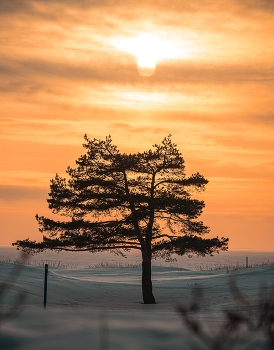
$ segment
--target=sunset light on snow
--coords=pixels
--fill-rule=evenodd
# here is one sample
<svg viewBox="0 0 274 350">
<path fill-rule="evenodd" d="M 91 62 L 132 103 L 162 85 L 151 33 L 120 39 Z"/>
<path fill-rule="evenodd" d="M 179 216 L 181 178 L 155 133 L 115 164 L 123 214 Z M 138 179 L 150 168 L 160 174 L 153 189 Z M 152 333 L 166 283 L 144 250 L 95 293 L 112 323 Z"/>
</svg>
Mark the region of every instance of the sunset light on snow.
<svg viewBox="0 0 274 350">
<path fill-rule="evenodd" d="M 42 239 L 34 215 L 51 215 L 46 202 L 50 181 L 57 174 L 64 175 L 68 165 L 74 167 L 76 159 L 86 151 L 82 147 L 84 133 L 90 138 L 104 139 L 110 134 L 113 142 L 122 152 L 143 152 L 170 134 L 184 157 L 187 175 L 198 172 L 210 181 L 205 191 L 197 196 L 205 202 L 206 206 L 201 218 L 211 229 L 210 237 L 229 237 L 229 249 L 242 249 L 274 250 L 274 185 L 274 3 L 265 0 L 197 1 L 114 1 L 25 1 L 3 1 L 0 6 L 0 92 L 1 96 L 0 109 L 0 245 L 9 245 L 17 239 Z"/>
</svg>

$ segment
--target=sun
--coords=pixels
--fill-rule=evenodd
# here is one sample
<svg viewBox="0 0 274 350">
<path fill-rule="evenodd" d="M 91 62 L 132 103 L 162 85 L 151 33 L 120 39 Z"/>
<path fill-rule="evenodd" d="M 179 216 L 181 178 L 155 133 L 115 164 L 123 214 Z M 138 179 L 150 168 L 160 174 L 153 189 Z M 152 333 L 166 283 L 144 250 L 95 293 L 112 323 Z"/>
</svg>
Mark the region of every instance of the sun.
<svg viewBox="0 0 274 350">
<path fill-rule="evenodd" d="M 130 38 L 122 40 L 112 40 L 113 43 L 119 50 L 127 52 L 134 55 L 136 57 L 137 69 L 138 73 L 142 76 L 146 77 L 150 76 L 155 72 L 157 63 L 162 57 L 163 43 L 156 37 L 149 33 L 143 33 L 138 36 L 134 38 Z"/>
<path fill-rule="evenodd" d="M 157 47 L 156 41 L 154 37 L 148 33 L 144 33 L 138 37 L 135 41 L 135 47 L 137 59 L 137 69 L 138 73 L 142 76 L 151 76 L 155 71 L 156 70 L 157 58 L 159 59 L 159 50 Z"/>
<path fill-rule="evenodd" d="M 138 73 L 142 76 L 150 76 L 155 72 L 156 68 L 156 60 L 152 57 L 146 56 L 142 56 L 138 58 L 137 63 L 137 69 Z"/>
</svg>

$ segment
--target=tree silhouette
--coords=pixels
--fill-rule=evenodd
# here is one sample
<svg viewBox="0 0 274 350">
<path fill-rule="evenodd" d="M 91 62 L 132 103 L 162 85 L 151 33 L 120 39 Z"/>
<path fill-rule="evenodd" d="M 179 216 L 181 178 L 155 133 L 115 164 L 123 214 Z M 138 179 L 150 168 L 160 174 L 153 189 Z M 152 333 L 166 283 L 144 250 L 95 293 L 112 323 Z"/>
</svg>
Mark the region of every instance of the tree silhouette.
<svg viewBox="0 0 274 350">
<path fill-rule="evenodd" d="M 68 218 L 68 220 L 57 221 L 41 216 L 36 215 L 40 231 L 46 234 L 41 242 L 27 240 L 19 240 L 12 244 L 27 252 L 39 252 L 47 249 L 56 250 L 101 252 L 106 250 L 121 254 L 133 249 L 141 250 L 142 260 L 142 284 L 143 300 L 145 304 L 156 303 L 152 290 L 151 273 L 151 259 L 158 257 L 169 259 L 173 253 L 180 255 L 195 253 L 202 256 L 227 249 L 228 238 L 215 238 L 207 239 L 200 237 L 209 232 L 209 228 L 200 221 L 196 220 L 200 215 L 205 205 L 203 201 L 191 198 L 191 192 L 196 191 L 203 191 L 208 181 L 198 173 L 186 177 L 185 172 L 184 159 L 171 139 L 171 135 L 163 139 L 162 144 L 155 144 L 152 149 L 144 152 L 131 154 L 121 153 L 113 143 L 110 136 L 104 140 L 90 139 L 85 135 L 85 143 L 83 147 L 88 151 L 76 161 L 77 168 L 67 167 L 68 179 L 60 177 L 57 173 L 55 178 L 51 180 L 49 197 L 47 201 L 52 212 Z"/>
</svg>

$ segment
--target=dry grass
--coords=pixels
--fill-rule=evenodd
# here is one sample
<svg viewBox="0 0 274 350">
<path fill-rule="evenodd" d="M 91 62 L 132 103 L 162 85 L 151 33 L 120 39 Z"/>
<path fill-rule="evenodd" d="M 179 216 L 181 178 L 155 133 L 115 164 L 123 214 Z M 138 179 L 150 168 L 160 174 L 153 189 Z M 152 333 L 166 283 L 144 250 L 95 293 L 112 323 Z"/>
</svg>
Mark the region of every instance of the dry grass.
<svg viewBox="0 0 274 350">
<path fill-rule="evenodd" d="M 32 266 L 37 267 L 44 267 L 45 263 L 46 264 L 50 267 L 66 269 L 77 269 L 79 268 L 78 264 L 74 264 L 64 263 L 60 261 L 40 260 L 36 260 L 16 259 L 12 259 L 9 257 L 2 257 L 4 256 L 0 257 L 0 263 L 4 263 L 16 265 Z M 134 263 L 124 263 L 113 261 L 102 261 L 85 267 L 86 268 L 91 268 L 89 269 L 98 268 L 138 268 L 142 266 L 142 264 L 138 262 Z"/>
<path fill-rule="evenodd" d="M 274 266 L 274 259 L 273 261 L 267 260 L 269 261 L 263 261 L 260 263 L 256 263 L 248 264 L 248 267 L 246 267 L 246 264 L 242 263 L 231 263 L 208 265 L 201 265 L 196 267 L 196 270 L 201 271 L 211 271 L 222 270 L 226 270 L 227 272 L 232 271 L 249 268 L 257 267 Z"/>
</svg>

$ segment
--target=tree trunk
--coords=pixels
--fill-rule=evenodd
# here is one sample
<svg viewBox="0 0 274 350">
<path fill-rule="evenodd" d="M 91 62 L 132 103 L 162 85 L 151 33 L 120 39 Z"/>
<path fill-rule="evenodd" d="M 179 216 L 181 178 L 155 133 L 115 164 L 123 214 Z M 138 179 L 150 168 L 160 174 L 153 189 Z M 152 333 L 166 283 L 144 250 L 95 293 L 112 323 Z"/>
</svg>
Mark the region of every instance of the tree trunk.
<svg viewBox="0 0 274 350">
<path fill-rule="evenodd" d="M 143 255 L 142 262 L 142 286 L 143 300 L 144 304 L 155 304 L 155 299 L 152 290 L 151 271 L 151 259 L 148 257 Z"/>
</svg>

